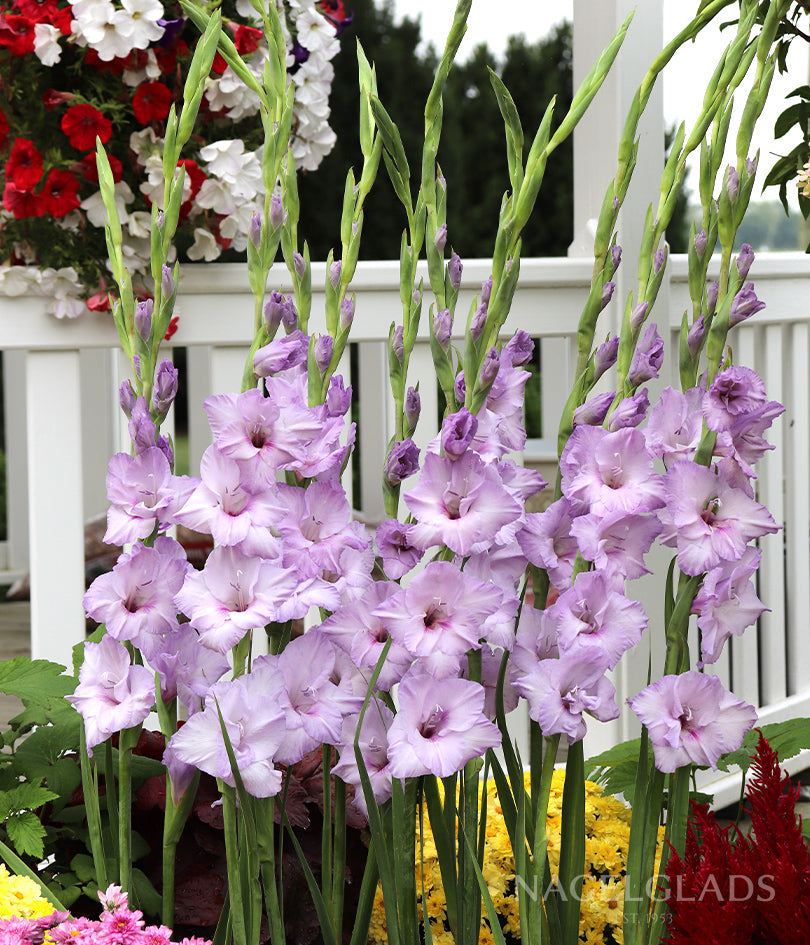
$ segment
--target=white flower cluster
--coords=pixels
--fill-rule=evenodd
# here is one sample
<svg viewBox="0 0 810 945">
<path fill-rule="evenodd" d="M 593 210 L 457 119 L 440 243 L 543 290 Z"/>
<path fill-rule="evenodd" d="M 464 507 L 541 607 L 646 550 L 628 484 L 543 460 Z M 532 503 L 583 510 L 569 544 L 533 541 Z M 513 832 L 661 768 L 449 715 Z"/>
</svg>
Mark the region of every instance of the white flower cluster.
<svg viewBox="0 0 810 945">
<path fill-rule="evenodd" d="M 94 48 L 101 60 L 106 61 L 127 56 L 135 49 L 144 49 L 162 37 L 165 29 L 159 22 L 164 16 L 164 9 L 159 0 L 120 0 L 120 6 L 116 6 L 111 0 L 70 0 L 73 17 L 73 27 L 77 43 Z"/>
<path fill-rule="evenodd" d="M 60 269 L 13 265 L 2 265 L 0 269 L 0 294 L 11 297 L 30 295 L 47 297 L 46 310 L 58 318 L 76 318 L 85 311 L 85 301 L 78 297 L 82 289 L 76 270 L 72 267 L 65 267 Z"/>
</svg>

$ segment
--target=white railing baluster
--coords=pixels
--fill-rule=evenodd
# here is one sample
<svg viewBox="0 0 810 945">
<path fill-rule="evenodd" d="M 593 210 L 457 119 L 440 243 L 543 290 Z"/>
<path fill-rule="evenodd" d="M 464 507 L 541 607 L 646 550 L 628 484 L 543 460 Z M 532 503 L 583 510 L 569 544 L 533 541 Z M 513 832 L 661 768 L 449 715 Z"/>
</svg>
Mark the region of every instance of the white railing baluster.
<svg viewBox="0 0 810 945">
<path fill-rule="evenodd" d="M 27 422 L 26 371 L 26 351 L 12 350 L 3 352 L 3 376 L 5 407 L 5 433 L 7 536 L 6 544 L 7 558 L 4 564 L 11 572 L 25 571 L 28 567 L 29 549 L 28 494 L 28 473 L 26 440 Z"/>
<path fill-rule="evenodd" d="M 82 600 L 84 592 L 84 537 L 81 390 L 81 361 L 79 350 L 37 350 L 27 353 L 27 378 L 29 495 L 31 598 L 31 650 L 33 658 L 45 658 L 72 668 L 72 647 L 83 640 L 85 628 Z"/>
<path fill-rule="evenodd" d="M 774 535 L 766 535 L 759 541 L 763 554 L 760 572 L 760 596 L 770 610 L 762 615 L 760 623 L 761 698 L 763 706 L 773 704 L 787 696 L 786 612 L 784 598 L 785 571 L 783 553 L 784 535 L 781 531 Z M 771 429 L 767 438 L 775 447 L 759 464 L 758 498 L 769 510 L 778 523 L 784 522 L 784 448 L 783 423 L 780 418 Z M 761 329 L 764 345 L 762 368 L 761 372 L 769 398 L 784 401 L 783 376 L 784 355 L 782 326 L 773 324 Z"/>
<path fill-rule="evenodd" d="M 390 434 L 388 383 L 386 343 L 379 342 L 361 342 L 358 346 L 358 430 L 360 454 L 360 508 L 366 521 L 370 522 L 381 521 L 385 518 L 381 478 L 384 453 Z"/>
<path fill-rule="evenodd" d="M 786 326 L 791 335 L 788 347 L 789 385 L 786 390 L 786 411 L 782 421 L 786 449 L 785 453 L 786 473 L 785 532 L 787 573 L 786 578 L 788 653 L 788 693 L 792 695 L 802 690 L 810 676 L 810 494 L 808 488 L 808 472 L 810 468 L 810 432 L 807 421 L 810 411 L 810 327 L 806 323 Z"/>
</svg>

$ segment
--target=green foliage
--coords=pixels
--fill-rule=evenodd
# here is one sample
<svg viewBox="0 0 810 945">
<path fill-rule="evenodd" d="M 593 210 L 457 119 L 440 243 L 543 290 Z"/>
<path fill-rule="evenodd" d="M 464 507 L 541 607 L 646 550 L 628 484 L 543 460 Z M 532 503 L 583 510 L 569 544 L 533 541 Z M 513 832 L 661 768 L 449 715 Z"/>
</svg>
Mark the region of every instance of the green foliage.
<svg viewBox="0 0 810 945">
<path fill-rule="evenodd" d="M 22 700 L 27 707 L 31 705 L 49 708 L 74 691 L 77 681 L 72 677 L 63 675 L 66 669 L 62 666 L 45 660 L 31 660 L 27 657 L 21 656 L 3 662 L 0 666 L 0 692 L 16 696 Z"/>
</svg>

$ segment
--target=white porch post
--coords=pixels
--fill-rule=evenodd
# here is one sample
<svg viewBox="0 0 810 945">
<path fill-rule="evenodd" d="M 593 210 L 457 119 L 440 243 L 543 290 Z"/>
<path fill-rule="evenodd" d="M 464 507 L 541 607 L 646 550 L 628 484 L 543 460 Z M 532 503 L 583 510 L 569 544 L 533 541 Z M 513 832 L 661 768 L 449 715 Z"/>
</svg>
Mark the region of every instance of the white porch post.
<svg viewBox="0 0 810 945">
<path fill-rule="evenodd" d="M 574 133 L 574 238 L 568 256 L 592 257 L 595 228 L 608 183 L 615 174 L 619 144 L 626 116 L 636 91 L 650 64 L 663 46 L 663 0 L 574 0 L 573 41 L 573 63 L 574 89 L 578 87 L 613 34 L 631 11 L 635 13 L 621 50 L 605 82 Z M 639 146 L 636 168 L 618 220 L 618 243 L 623 250 L 622 263 L 614 279 L 616 288 L 613 301 L 602 317 L 599 335 L 618 332 L 627 294 L 636 291 L 638 254 L 648 205 L 657 206 L 665 153 L 662 79 L 658 80 L 638 127 Z M 586 739 L 585 756 L 596 754 L 635 734 L 637 725 L 624 700 L 645 686 L 648 650 L 639 646 L 632 654 L 627 654 L 613 675 L 621 717 L 612 723 L 591 723 Z M 641 601 L 650 619 L 649 637 L 653 642 L 653 660 L 656 665 L 662 627 L 659 611 L 663 608 L 660 581 L 634 581 L 630 594 Z M 665 281 L 656 306 L 660 333 L 668 341 L 668 287 Z M 654 567 L 655 574 L 662 573 L 660 563 Z"/>
</svg>

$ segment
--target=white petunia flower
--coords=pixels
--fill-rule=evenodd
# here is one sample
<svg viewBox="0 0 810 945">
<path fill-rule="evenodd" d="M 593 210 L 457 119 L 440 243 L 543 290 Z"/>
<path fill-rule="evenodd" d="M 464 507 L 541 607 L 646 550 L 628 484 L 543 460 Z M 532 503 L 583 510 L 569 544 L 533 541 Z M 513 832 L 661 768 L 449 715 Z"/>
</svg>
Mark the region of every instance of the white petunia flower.
<svg viewBox="0 0 810 945">
<path fill-rule="evenodd" d="M 34 29 L 34 51 L 44 66 L 52 66 L 60 61 L 62 49 L 58 41 L 62 34 L 56 27 L 45 23 L 36 23 Z"/>
<path fill-rule="evenodd" d="M 221 249 L 210 231 L 200 228 L 195 228 L 194 233 L 194 242 L 187 252 L 188 258 L 195 261 L 202 259 L 205 261 L 213 261 L 218 258 L 221 253 Z"/>
<path fill-rule="evenodd" d="M 100 190 L 81 202 L 81 208 L 85 211 L 88 221 L 94 226 L 103 228 L 107 218 L 106 211 Z M 114 202 L 122 225 L 127 221 L 128 216 L 126 205 L 134 199 L 134 195 L 127 183 L 122 180 L 114 185 Z"/>
<path fill-rule="evenodd" d="M 157 0 L 121 0 L 124 11 L 131 25 L 128 36 L 131 49 L 146 49 L 150 44 L 160 39 L 165 31 L 165 27 L 157 22 L 164 17 L 163 5 Z"/>
</svg>

